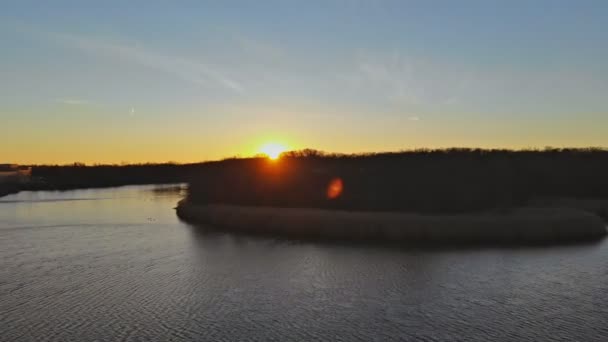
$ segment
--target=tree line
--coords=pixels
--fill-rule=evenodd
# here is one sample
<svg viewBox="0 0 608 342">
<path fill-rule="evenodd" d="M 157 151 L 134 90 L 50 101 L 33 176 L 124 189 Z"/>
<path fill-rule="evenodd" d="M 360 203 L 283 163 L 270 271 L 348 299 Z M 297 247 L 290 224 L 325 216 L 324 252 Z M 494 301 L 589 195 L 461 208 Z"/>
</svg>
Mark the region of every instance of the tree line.
<svg viewBox="0 0 608 342">
<path fill-rule="evenodd" d="M 436 150 L 419 150 L 388 153 L 354 154 L 330 154 L 312 150 L 306 150 L 284 153 L 278 162 L 260 158 L 231 159 L 202 165 L 190 182 L 189 199 L 197 203 L 226 203 L 231 204 L 359 210 L 402 211 L 457 213 L 526 205 L 532 199 L 541 197 L 608 198 L 608 151 L 596 148 L 582 149 L 504 150 L 470 149 L 455 148 Z M 327 197 L 327 188 L 338 178 L 343 188 L 340 195 L 333 198 Z"/>
</svg>

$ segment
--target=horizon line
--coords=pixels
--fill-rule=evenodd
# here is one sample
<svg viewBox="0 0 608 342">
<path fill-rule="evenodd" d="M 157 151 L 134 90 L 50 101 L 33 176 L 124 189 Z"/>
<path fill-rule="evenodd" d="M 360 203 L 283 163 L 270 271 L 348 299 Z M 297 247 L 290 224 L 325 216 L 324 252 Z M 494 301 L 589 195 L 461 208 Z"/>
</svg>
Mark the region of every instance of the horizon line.
<svg viewBox="0 0 608 342">
<path fill-rule="evenodd" d="M 310 148 L 295 149 L 282 152 L 281 155 L 293 153 L 309 151 L 320 157 L 360 157 L 402 153 L 460 151 L 475 152 L 473 151 L 494 152 L 546 152 L 565 151 L 608 152 L 608 146 L 564 147 L 556 147 L 552 146 L 536 147 L 511 148 L 501 147 L 463 147 L 455 146 L 453 147 L 431 148 L 424 148 L 426 147 L 395 150 L 374 151 L 362 152 L 352 152 L 348 153 L 340 152 L 332 152 Z M 36 166 L 80 166 L 84 167 L 95 166 L 129 166 L 152 165 L 190 165 L 226 161 L 227 160 L 269 158 L 262 153 L 259 153 L 247 156 L 236 155 L 215 159 L 211 159 L 187 162 L 168 161 L 126 162 L 125 161 L 110 163 L 105 162 L 93 163 L 80 162 L 52 163 L 22 163 L 0 162 L 0 165 L 15 165 L 35 167 Z M 299 157 L 307 157 L 303 155 Z M 315 156 L 314 154 L 309 156 Z"/>
</svg>

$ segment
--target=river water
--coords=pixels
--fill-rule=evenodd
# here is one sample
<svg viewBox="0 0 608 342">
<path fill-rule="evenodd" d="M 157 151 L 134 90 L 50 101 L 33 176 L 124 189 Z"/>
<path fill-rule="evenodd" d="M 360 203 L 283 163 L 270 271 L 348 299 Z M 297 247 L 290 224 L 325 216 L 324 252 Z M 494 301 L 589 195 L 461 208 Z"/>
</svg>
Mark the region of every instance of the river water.
<svg viewBox="0 0 608 342">
<path fill-rule="evenodd" d="M 130 186 L 117 188 L 58 192 L 23 192 L 0 199 L 0 341 L 260 341 L 315 340 L 338 341 L 410 340 L 431 341 L 608 341 L 608 240 L 592 244 L 548 247 L 468 247 L 448 248 L 373 246 L 303 242 L 215 233 L 180 222 L 173 208 L 183 194 L 179 191 L 155 191 L 159 186 Z"/>
</svg>

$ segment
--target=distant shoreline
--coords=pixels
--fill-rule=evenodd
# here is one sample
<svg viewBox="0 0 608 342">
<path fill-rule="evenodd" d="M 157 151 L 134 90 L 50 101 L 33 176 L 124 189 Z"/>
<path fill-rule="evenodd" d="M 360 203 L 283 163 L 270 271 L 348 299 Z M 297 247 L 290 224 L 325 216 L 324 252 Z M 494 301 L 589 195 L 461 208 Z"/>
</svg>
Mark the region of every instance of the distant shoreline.
<svg viewBox="0 0 608 342">
<path fill-rule="evenodd" d="M 4 197 L 9 195 L 16 194 L 22 191 L 71 191 L 75 190 L 98 189 L 103 189 L 130 186 L 161 185 L 167 185 L 186 184 L 183 182 L 162 182 L 160 183 L 133 183 L 125 184 L 103 185 L 78 186 L 70 187 L 63 187 L 61 188 L 45 186 L 28 186 L 20 188 L 21 187 L 12 187 L 9 189 L 0 185 L 0 198 Z"/>
<path fill-rule="evenodd" d="M 183 199 L 177 206 L 177 215 L 183 220 L 190 223 L 210 225 L 223 230 L 255 234 L 273 235 L 296 238 L 314 238 L 347 240 L 417 242 L 458 242 L 535 243 L 576 241 L 600 239 L 606 235 L 606 224 L 599 216 L 581 210 L 562 208 L 523 208 L 513 209 L 503 212 L 495 212 L 449 215 L 425 215 L 413 213 L 385 212 L 371 212 L 298 208 L 263 207 L 209 204 L 194 204 Z"/>
</svg>

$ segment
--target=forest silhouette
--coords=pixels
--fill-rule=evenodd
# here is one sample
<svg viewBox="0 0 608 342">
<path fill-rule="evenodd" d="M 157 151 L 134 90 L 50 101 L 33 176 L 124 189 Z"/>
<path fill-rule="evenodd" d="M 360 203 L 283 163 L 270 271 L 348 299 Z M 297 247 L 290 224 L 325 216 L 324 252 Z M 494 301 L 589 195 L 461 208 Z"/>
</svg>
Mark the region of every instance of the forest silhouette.
<svg viewBox="0 0 608 342">
<path fill-rule="evenodd" d="M 95 165 L 33 166 L 32 173 L 34 181 L 23 189 L 66 189 L 123 185 L 186 182 L 190 184 L 189 200 L 195 203 L 222 203 L 226 204 L 380 211 L 407 211 L 427 213 L 455 213 L 521 206 L 536 198 L 608 199 L 608 150 L 598 149 L 492 150 L 453 148 L 437 150 L 420 150 L 386 153 L 358 154 L 331 154 L 309 149 L 284 153 L 279 160 L 273 161 L 263 157 L 247 158 L 231 158 L 219 161 L 189 164 Z M 340 195 L 330 198 L 327 194 L 329 184 L 337 178 L 341 181 Z"/>
<path fill-rule="evenodd" d="M 189 182 L 188 200 L 194 203 L 215 203 L 256 206 L 301 207 L 373 211 L 399 211 L 429 213 L 460 213 L 522 206 L 537 198 L 608 199 L 608 151 L 600 148 L 523 150 L 453 148 L 436 150 L 425 149 L 399 152 L 362 154 L 332 154 L 309 149 L 284 153 L 277 162 L 263 157 L 245 158 L 231 158 L 219 161 L 190 164 L 87 165 L 79 164 L 64 166 L 34 166 L 32 172 L 35 180 L 30 187 L 53 189 L 64 189 L 139 184 Z M 328 186 L 339 179 L 341 188 L 338 196 L 328 197 Z M 606 217 L 608 213 L 598 213 Z"/>
<path fill-rule="evenodd" d="M 216 203 L 289 207 L 301 207 L 377 211 L 406 211 L 426 213 L 456 213 L 522 206 L 537 198 L 608 198 L 608 151 L 597 149 L 554 149 L 515 151 L 507 150 L 458 149 L 444 149 L 356 155 L 326 154 L 312 150 L 285 153 L 277 164 L 261 159 L 234 159 L 206 165 L 198 177 L 191 179 L 189 200 L 195 203 Z M 334 198 L 327 197 L 327 187 L 334 179 L 340 179 L 343 185 L 342 194 Z"/>
</svg>

